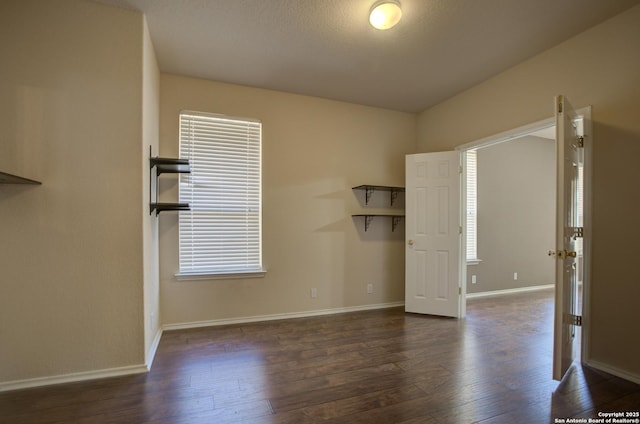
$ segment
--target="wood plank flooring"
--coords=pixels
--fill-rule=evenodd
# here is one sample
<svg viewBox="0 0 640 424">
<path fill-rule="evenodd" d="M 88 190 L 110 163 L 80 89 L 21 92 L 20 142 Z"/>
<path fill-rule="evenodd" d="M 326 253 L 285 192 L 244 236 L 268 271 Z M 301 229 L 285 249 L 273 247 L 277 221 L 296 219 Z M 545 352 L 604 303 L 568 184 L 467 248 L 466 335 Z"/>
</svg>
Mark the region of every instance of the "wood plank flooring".
<svg viewBox="0 0 640 424">
<path fill-rule="evenodd" d="M 576 364 L 561 384 L 551 379 L 553 291 L 547 290 L 533 293 L 469 300 L 467 320 L 461 320 L 406 314 L 400 308 L 299 319 L 168 332 L 163 335 L 151 372 L 147 374 L 0 393 L 0 423 L 147 423 L 170 424 L 226 423 L 406 423 L 550 423 L 571 417 L 594 418 L 599 411 L 610 412 L 638 411 L 640 407 L 640 386 Z"/>
</svg>

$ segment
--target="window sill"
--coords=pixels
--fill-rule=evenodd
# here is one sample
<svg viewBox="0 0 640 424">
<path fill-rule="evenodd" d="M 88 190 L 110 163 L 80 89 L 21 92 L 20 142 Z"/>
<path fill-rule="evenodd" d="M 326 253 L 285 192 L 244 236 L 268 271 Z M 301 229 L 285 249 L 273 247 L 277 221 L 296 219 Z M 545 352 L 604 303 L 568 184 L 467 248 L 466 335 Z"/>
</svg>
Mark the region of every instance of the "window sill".
<svg viewBox="0 0 640 424">
<path fill-rule="evenodd" d="M 263 278 L 266 274 L 266 270 L 261 270 L 257 271 L 232 272 L 222 273 L 205 272 L 195 273 L 179 273 L 175 274 L 177 281 L 184 281 L 207 280 L 236 279 Z"/>
<path fill-rule="evenodd" d="M 470 260 L 467 260 L 466 262 L 467 266 L 475 265 L 479 265 L 478 264 L 483 261 L 479 259 L 474 259 Z"/>
</svg>

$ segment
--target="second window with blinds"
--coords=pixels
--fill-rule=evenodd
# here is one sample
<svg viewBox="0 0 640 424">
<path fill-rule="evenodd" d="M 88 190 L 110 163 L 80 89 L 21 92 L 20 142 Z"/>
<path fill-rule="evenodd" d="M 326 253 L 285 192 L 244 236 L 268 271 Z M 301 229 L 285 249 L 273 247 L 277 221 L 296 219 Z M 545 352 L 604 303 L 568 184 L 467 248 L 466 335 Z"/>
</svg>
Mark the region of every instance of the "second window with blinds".
<svg viewBox="0 0 640 424">
<path fill-rule="evenodd" d="M 477 220 L 478 204 L 477 199 L 478 195 L 477 184 L 477 150 L 466 150 L 466 168 L 467 172 L 466 189 L 466 227 L 467 231 L 466 236 L 466 259 L 467 265 L 473 265 L 479 263 L 477 248 L 477 238 L 478 234 L 477 227 Z"/>
<path fill-rule="evenodd" d="M 257 120 L 197 112 L 185 112 L 180 113 L 180 157 L 190 160 L 191 174 L 181 174 L 179 186 L 180 202 L 189 203 L 191 210 L 179 213 L 179 279 L 218 278 L 239 278 L 263 276 L 261 228 L 261 122 Z"/>
</svg>

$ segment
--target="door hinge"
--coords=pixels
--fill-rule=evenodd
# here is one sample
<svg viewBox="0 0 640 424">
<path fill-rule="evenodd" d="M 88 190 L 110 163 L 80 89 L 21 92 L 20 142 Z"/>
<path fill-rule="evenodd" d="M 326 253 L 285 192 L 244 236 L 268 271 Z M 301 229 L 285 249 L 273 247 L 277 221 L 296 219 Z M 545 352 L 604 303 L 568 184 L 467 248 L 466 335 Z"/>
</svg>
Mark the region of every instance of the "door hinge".
<svg viewBox="0 0 640 424">
<path fill-rule="evenodd" d="M 462 175 L 463 173 L 463 168 L 461 165 L 459 168 L 459 174 Z"/>
<path fill-rule="evenodd" d="M 559 100 L 558 103 L 558 113 L 562 113 L 562 100 Z"/>
<path fill-rule="evenodd" d="M 577 326 L 582 326 L 582 315 L 565 314 L 565 324 L 567 324 Z"/>
<path fill-rule="evenodd" d="M 576 146 L 579 148 L 584 148 L 584 136 L 577 136 L 576 139 L 577 139 Z"/>
<path fill-rule="evenodd" d="M 463 234 L 463 230 L 462 226 L 459 226 L 459 234 L 461 235 Z"/>
<path fill-rule="evenodd" d="M 460 286 L 459 288 L 459 295 L 463 294 L 462 293 L 462 290 Z"/>
<path fill-rule="evenodd" d="M 580 238 L 584 238 L 584 228 L 582 227 L 570 227 L 570 233 L 571 233 L 573 238 L 575 239 Z"/>
</svg>

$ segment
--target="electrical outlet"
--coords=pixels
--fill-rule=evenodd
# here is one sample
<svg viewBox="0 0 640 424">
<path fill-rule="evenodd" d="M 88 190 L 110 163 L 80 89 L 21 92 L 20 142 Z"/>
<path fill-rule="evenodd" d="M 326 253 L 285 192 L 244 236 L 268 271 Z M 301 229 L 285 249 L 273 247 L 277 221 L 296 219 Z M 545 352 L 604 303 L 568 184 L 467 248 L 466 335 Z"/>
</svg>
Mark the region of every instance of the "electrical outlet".
<svg viewBox="0 0 640 424">
<path fill-rule="evenodd" d="M 311 288 L 311 293 L 310 291 L 311 298 L 315 299 L 316 297 L 317 299 L 317 288 Z"/>
<path fill-rule="evenodd" d="M 369 283 L 368 285 L 367 283 L 367 292 L 368 294 L 372 294 L 373 292 L 373 284 Z"/>
<path fill-rule="evenodd" d="M 518 279 L 518 273 L 516 272 L 514 272 L 514 278 L 513 276 L 514 281 Z"/>
<path fill-rule="evenodd" d="M 471 282 L 472 284 L 476 284 L 477 282 L 477 277 L 476 275 L 472 275 L 471 278 Z"/>
</svg>

